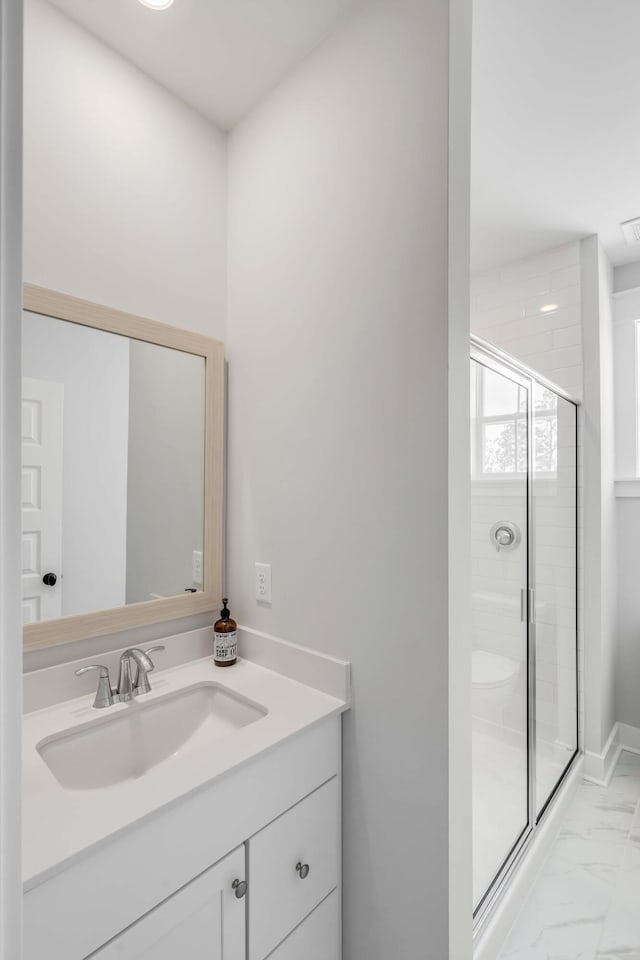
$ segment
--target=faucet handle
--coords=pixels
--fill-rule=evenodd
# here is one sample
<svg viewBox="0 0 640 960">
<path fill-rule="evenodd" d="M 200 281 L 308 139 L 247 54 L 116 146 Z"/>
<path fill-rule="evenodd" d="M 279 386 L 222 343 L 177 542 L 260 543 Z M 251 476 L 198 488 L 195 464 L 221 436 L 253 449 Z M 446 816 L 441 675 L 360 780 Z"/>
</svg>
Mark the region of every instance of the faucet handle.
<svg viewBox="0 0 640 960">
<path fill-rule="evenodd" d="M 156 645 L 151 647 L 144 650 L 144 654 L 148 656 L 149 654 L 166 650 L 165 645 Z M 155 663 L 154 665 L 152 661 L 152 669 L 156 668 L 155 667 Z M 150 672 L 149 670 L 146 672 Z"/>
<path fill-rule="evenodd" d="M 150 666 L 145 669 L 143 669 L 140 663 L 137 663 L 137 671 L 134 683 L 134 691 L 136 696 L 150 692 L 151 688 L 147 675 L 155 669 L 155 665 L 148 655 L 155 652 L 166 650 L 164 645 L 156 645 L 141 651 L 148 660 Z"/>
<path fill-rule="evenodd" d="M 92 664 L 80 668 L 75 671 L 75 676 L 81 676 L 92 670 L 100 670 L 98 686 L 93 706 L 95 708 L 104 708 L 113 704 L 113 692 L 111 686 L 108 666 L 97 664 Z"/>
</svg>

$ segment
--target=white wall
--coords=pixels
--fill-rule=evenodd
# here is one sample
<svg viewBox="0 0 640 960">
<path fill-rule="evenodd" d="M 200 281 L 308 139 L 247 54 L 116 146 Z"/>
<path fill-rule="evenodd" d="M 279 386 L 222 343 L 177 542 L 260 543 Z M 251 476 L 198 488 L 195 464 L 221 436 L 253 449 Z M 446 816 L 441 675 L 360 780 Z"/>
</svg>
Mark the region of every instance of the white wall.
<svg viewBox="0 0 640 960">
<path fill-rule="evenodd" d="M 127 482 L 129 391 L 129 340 L 105 332 L 40 315 L 25 313 L 23 323 L 23 375 L 64 384 L 62 483 L 62 616 L 121 606 L 125 601 L 127 518 Z"/>
<path fill-rule="evenodd" d="M 204 528 L 204 362 L 202 358 L 142 342 L 130 341 L 130 378 L 126 590 L 128 603 L 147 600 L 154 594 L 170 596 L 179 593 L 192 586 L 192 555 L 194 550 L 203 551 Z"/>
<path fill-rule="evenodd" d="M 582 342 L 580 292 L 580 243 L 570 243 L 532 257 L 506 264 L 499 268 L 473 277 L 471 287 L 471 330 L 541 373 L 579 399 L 582 395 Z M 556 303 L 558 310 L 541 314 L 540 307 Z"/>
<path fill-rule="evenodd" d="M 625 288 L 614 297 L 616 416 L 616 479 L 626 481 L 619 485 L 619 497 L 616 502 L 617 530 L 618 611 L 616 681 L 616 718 L 620 721 L 640 728 L 640 698 L 637 693 L 640 676 L 640 591 L 638 587 L 638 553 L 640 541 L 640 481 L 636 479 L 638 475 L 638 394 L 637 367 L 637 324 L 640 319 L 640 286 Z"/>
<path fill-rule="evenodd" d="M 621 265 L 614 268 L 614 292 L 618 293 L 640 287 L 640 260 Z"/>
<path fill-rule="evenodd" d="M 613 272 L 612 266 L 604 250 L 600 246 L 598 266 L 599 276 L 601 404 L 602 524 L 601 572 L 602 580 L 602 625 L 601 640 L 602 648 L 600 682 L 602 703 L 601 737 L 603 746 L 618 718 L 615 697 L 616 634 L 617 630 L 617 557 L 615 479 L 615 408 L 614 385 Z"/>
<path fill-rule="evenodd" d="M 354 706 L 344 723 L 344 960 L 411 960 L 420 955 L 448 957 L 447 618 L 447 90 L 448 2 L 380 0 L 369 5 L 325 44 L 230 137 L 229 274 L 228 350 L 230 367 L 229 509 L 229 593 L 237 617 L 246 624 L 348 659 L 353 662 Z M 273 564 L 273 606 L 259 608 L 254 599 L 254 562 Z"/>
<path fill-rule="evenodd" d="M 27 281 L 223 339 L 224 335 L 226 264 L 226 139 L 220 131 L 43 0 L 26 0 L 25 43 L 24 166 L 24 274 Z"/>
<path fill-rule="evenodd" d="M 20 681 L 22 642 L 21 602 L 21 516 L 16 506 L 20 501 L 21 456 L 20 445 L 21 373 L 20 369 L 22 282 L 21 271 L 22 208 L 21 173 L 22 147 L 22 5 L 11 0 L 0 0 L 0 385 L 0 960 L 15 960 L 21 956 L 22 926 L 21 789 L 22 757 L 21 740 L 22 718 L 22 685 Z"/>
<path fill-rule="evenodd" d="M 640 728 L 640 591 L 638 587 L 638 553 L 640 541 L 640 498 L 621 498 L 617 501 L 618 575 L 618 609 L 616 683 L 616 720 Z"/>
<path fill-rule="evenodd" d="M 584 346 L 584 402 L 582 412 L 584 450 L 584 671 L 585 679 L 584 720 L 585 748 L 590 753 L 601 754 L 616 719 L 615 699 L 616 569 L 616 529 L 614 475 L 614 434 L 613 337 L 612 305 L 613 270 L 596 236 L 592 236 L 581 242 L 582 310 Z"/>
<path fill-rule="evenodd" d="M 472 0 L 451 0 L 449 7 L 449 266 L 448 274 L 449 326 L 449 427 L 448 450 L 449 463 L 448 548 L 449 599 L 449 958 L 457 960 L 468 960 L 472 955 L 472 786 L 471 699 L 468 694 L 471 685 L 470 466 L 469 429 L 470 201 L 472 14 Z"/>
</svg>

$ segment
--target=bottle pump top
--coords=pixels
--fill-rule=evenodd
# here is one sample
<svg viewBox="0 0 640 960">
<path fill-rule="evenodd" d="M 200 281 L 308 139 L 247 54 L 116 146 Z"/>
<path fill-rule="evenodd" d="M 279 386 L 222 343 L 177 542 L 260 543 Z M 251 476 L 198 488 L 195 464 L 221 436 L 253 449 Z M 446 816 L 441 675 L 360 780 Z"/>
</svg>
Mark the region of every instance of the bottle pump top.
<svg viewBox="0 0 640 960">
<path fill-rule="evenodd" d="M 230 612 L 227 606 L 228 602 L 228 598 L 223 598 L 223 609 L 220 611 L 221 619 L 226 620 L 230 619 Z"/>
</svg>

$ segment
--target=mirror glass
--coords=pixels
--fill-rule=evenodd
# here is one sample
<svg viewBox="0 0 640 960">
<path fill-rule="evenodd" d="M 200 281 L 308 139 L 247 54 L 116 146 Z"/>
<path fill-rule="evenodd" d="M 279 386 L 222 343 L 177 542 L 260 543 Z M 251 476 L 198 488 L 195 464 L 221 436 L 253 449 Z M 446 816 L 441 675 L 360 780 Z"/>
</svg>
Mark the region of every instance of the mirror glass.
<svg viewBox="0 0 640 960">
<path fill-rule="evenodd" d="M 203 589 L 205 385 L 204 357 L 52 317 L 25 312 L 23 316 L 22 519 L 23 543 L 23 616 L 24 624 L 112 608 Z"/>
</svg>

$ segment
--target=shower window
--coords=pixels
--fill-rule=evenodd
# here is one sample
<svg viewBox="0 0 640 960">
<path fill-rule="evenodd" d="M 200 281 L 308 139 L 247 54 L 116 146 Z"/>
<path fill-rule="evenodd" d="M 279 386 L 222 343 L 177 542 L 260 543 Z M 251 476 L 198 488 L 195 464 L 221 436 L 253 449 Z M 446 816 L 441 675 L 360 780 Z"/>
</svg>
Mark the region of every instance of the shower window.
<svg viewBox="0 0 640 960">
<path fill-rule="evenodd" d="M 475 386 L 475 411 L 476 435 L 474 447 L 474 474 L 476 478 L 488 478 L 498 474 L 524 477 L 527 473 L 528 418 L 526 389 L 520 386 L 515 390 L 488 380 L 488 373 L 480 367 Z M 555 479 L 557 471 L 557 400 L 552 391 L 542 388 L 536 398 L 533 443 L 533 453 L 535 468 L 538 479 Z"/>
</svg>

